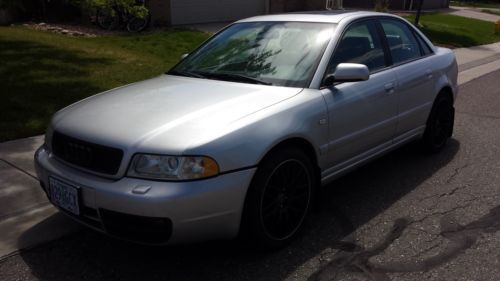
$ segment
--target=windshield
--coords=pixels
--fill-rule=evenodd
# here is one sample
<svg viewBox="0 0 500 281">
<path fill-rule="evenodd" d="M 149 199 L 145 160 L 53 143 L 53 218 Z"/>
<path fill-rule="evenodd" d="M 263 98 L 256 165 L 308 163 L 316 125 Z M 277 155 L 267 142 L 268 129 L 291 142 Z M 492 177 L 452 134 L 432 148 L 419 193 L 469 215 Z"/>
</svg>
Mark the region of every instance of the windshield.
<svg viewBox="0 0 500 281">
<path fill-rule="evenodd" d="M 308 87 L 327 44 L 332 36 L 335 26 L 329 23 L 282 22 L 250 22 L 234 24 L 211 39 L 199 49 L 187 57 L 171 70 L 169 74 L 211 79 L 259 84 L 295 87 Z"/>
</svg>

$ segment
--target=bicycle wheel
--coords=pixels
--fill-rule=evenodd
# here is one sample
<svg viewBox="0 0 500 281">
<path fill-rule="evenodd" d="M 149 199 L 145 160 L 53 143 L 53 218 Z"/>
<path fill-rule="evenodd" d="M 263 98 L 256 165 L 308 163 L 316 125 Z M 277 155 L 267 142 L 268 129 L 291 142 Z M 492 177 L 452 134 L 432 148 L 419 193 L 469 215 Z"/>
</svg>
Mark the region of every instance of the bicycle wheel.
<svg viewBox="0 0 500 281">
<path fill-rule="evenodd" d="M 98 9 L 96 15 L 96 22 L 99 27 L 103 29 L 108 30 L 116 29 L 119 24 L 119 17 L 117 13 L 114 9 Z"/>
<path fill-rule="evenodd" d="M 130 32 L 138 32 L 142 31 L 148 27 L 149 23 L 149 15 L 143 18 L 136 17 L 132 17 L 127 23 L 127 30 Z"/>
</svg>

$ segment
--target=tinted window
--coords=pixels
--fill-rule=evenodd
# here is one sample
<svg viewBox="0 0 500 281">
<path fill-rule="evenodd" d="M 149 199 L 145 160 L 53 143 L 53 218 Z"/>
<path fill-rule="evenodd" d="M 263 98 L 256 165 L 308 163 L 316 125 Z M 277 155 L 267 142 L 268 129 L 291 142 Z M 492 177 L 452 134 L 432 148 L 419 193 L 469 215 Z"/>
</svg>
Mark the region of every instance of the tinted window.
<svg viewBox="0 0 500 281">
<path fill-rule="evenodd" d="M 383 48 L 375 26 L 373 21 L 366 21 L 357 23 L 349 27 L 343 36 L 336 50 L 329 66 L 328 73 L 333 73 L 338 64 L 343 63 L 357 63 L 366 65 L 371 72 L 384 68 L 386 65 Z"/>
<path fill-rule="evenodd" d="M 422 52 L 423 55 L 425 56 L 430 54 L 433 53 L 433 52 L 426 42 L 422 39 L 420 35 L 419 35 L 414 32 L 413 34 L 417 39 L 420 45 Z"/>
<path fill-rule="evenodd" d="M 394 20 L 380 20 L 387 39 L 392 57 L 393 63 L 397 64 L 412 60 L 417 58 L 421 56 L 421 51 L 418 43 L 412 32 L 406 24 L 402 22 Z"/>
</svg>

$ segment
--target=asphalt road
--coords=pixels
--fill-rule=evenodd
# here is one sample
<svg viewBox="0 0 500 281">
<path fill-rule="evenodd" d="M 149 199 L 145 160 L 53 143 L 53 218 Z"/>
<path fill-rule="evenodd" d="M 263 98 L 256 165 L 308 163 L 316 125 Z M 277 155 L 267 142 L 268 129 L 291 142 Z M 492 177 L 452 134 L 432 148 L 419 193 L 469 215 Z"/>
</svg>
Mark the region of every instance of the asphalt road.
<svg viewBox="0 0 500 281">
<path fill-rule="evenodd" d="M 454 136 L 445 150 L 438 155 L 422 155 L 414 145 L 406 146 L 333 183 L 324 195 L 323 209 L 312 216 L 303 235 L 289 247 L 273 253 L 259 253 L 235 242 L 215 242 L 196 245 L 169 247 L 148 247 L 117 241 L 89 230 L 84 230 L 64 238 L 20 253 L 0 261 L 0 280 L 40 280 L 44 281 L 69 280 L 278 280 L 368 280 L 375 281 L 398 280 L 500 280 L 500 71 L 496 71 L 462 86 L 456 105 L 456 123 Z M 32 235 L 52 219 L 50 218 L 26 232 L 26 236 Z"/>
</svg>

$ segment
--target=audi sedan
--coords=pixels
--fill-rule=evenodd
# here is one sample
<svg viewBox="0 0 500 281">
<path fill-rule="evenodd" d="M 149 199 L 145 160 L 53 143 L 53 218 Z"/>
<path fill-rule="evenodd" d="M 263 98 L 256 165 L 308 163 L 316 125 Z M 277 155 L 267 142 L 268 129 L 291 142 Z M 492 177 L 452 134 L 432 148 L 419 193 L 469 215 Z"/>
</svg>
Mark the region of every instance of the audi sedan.
<svg viewBox="0 0 500 281">
<path fill-rule="evenodd" d="M 164 75 L 101 93 L 64 108 L 55 114 L 46 133 L 45 144 L 35 153 L 35 162 L 41 185 L 52 203 L 67 215 L 92 228 L 118 238 L 150 244 L 182 243 L 216 239 L 230 239 L 241 235 L 263 247 L 272 248 L 284 246 L 299 234 L 310 212 L 320 188 L 345 173 L 408 142 L 418 140 L 426 151 L 439 152 L 452 135 L 454 119 L 454 103 L 457 93 L 457 64 L 453 53 L 448 49 L 436 47 L 416 28 L 398 16 L 373 12 L 324 12 L 260 16 L 242 20 L 230 25 L 189 54 Z"/>
</svg>

